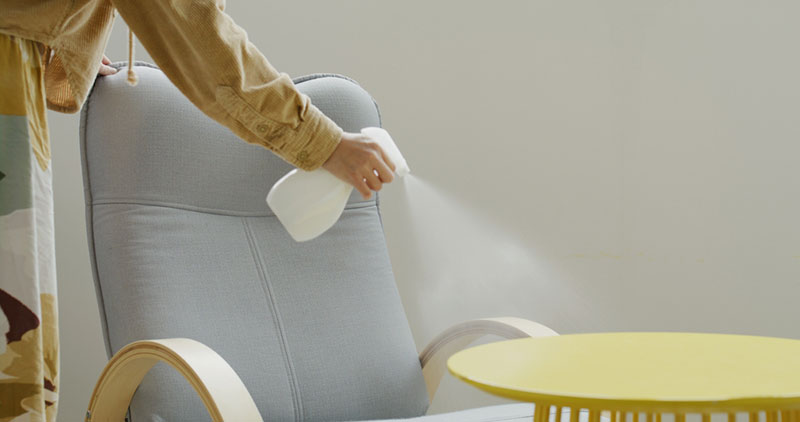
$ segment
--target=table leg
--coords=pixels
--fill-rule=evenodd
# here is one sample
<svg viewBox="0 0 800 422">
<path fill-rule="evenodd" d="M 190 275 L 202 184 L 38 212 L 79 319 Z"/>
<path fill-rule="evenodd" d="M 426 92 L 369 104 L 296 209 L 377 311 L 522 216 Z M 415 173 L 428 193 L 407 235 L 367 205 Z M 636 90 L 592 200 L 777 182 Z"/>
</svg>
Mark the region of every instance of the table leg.
<svg viewBox="0 0 800 422">
<path fill-rule="evenodd" d="M 535 403 L 534 416 L 534 422 L 549 422 L 550 410 L 550 405 L 542 403 Z"/>
</svg>

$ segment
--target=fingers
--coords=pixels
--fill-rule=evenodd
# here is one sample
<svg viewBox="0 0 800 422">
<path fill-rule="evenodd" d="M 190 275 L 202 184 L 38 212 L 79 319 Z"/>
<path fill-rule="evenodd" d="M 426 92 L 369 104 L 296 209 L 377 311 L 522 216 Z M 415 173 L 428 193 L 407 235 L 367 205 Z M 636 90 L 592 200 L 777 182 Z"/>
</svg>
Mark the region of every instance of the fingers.
<svg viewBox="0 0 800 422">
<path fill-rule="evenodd" d="M 99 75 L 106 76 L 115 74 L 118 70 L 109 66 L 105 64 L 101 64 L 99 69 L 98 72 Z"/>
<path fill-rule="evenodd" d="M 374 164 L 375 168 L 364 172 L 363 177 L 363 181 L 367 188 L 372 191 L 380 191 L 384 183 L 391 183 L 394 177 L 393 173 L 385 163 L 379 159 L 376 159 Z M 364 195 L 364 191 L 360 190 L 365 199 L 369 199 L 370 195 Z"/>
<path fill-rule="evenodd" d="M 389 183 L 393 181 L 394 175 L 396 168 L 394 164 L 388 157 L 386 153 L 378 143 L 372 139 L 365 136 L 364 139 L 375 153 L 375 157 L 371 164 L 373 169 L 377 172 L 381 182 L 384 183 Z"/>
<path fill-rule="evenodd" d="M 323 163 L 323 167 L 342 180 L 352 184 L 355 189 L 359 191 L 365 200 L 372 197 L 372 191 L 379 191 L 385 183 L 393 182 L 395 166 L 376 141 L 362 134 L 344 133 L 340 143 L 329 158 Z"/>
<path fill-rule="evenodd" d="M 366 185 L 373 191 L 380 191 L 384 183 L 391 183 L 394 178 L 394 172 L 395 166 L 388 158 L 386 154 L 377 142 L 369 139 L 368 144 L 374 152 L 374 156 L 363 175 Z"/>
<path fill-rule="evenodd" d="M 359 192 L 366 201 L 372 196 L 372 192 L 368 185 L 363 177 L 359 176 L 355 176 L 352 180 L 351 183 Z"/>
<path fill-rule="evenodd" d="M 375 171 L 376 171 L 381 182 L 386 183 L 391 183 L 394 178 L 394 169 L 389 167 L 384 161 L 378 160 L 376 164 Z"/>
<path fill-rule="evenodd" d="M 110 66 L 111 62 L 107 56 L 103 55 L 100 67 L 97 73 L 102 76 L 106 76 L 115 74 L 118 70 Z"/>
<path fill-rule="evenodd" d="M 382 188 L 382 184 L 383 184 L 381 180 L 376 173 L 375 170 L 371 170 L 365 175 L 365 179 L 366 183 L 370 189 L 374 191 L 378 191 Z"/>
</svg>

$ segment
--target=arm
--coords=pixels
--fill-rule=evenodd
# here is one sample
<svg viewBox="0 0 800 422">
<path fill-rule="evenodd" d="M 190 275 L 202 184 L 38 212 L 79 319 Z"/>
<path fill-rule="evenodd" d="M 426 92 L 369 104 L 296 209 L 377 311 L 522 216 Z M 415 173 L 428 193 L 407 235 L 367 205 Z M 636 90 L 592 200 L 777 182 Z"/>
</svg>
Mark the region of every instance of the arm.
<svg viewBox="0 0 800 422">
<path fill-rule="evenodd" d="M 236 25 L 230 17 L 223 12 L 224 0 L 112 0 L 113 4 L 165 74 L 198 108 L 248 142 L 264 146 L 296 166 L 309 171 L 320 166 L 332 155 L 344 132 L 311 103 L 308 97 L 298 92 L 288 75 L 278 73 L 248 39 L 244 30 Z"/>
<path fill-rule="evenodd" d="M 496 318 L 478 319 L 458 324 L 444 331 L 431 341 L 420 354 L 420 361 L 429 396 L 432 400 L 445 372 L 447 359 L 456 352 L 463 349 L 474 341 L 486 335 L 495 335 L 507 339 L 550 336 L 558 335 L 555 331 L 543 325 L 521 318 L 504 317 Z"/>
<path fill-rule="evenodd" d="M 165 362 L 183 375 L 199 395 L 206 407 L 213 421 L 262 421 L 260 414 L 248 391 L 238 376 L 222 357 L 203 344 L 193 340 L 176 338 L 172 339 L 139 341 L 127 345 L 114 355 L 103 370 L 92 395 L 85 421 L 120 421 L 124 420 L 131 398 L 147 372 L 158 362 Z"/>
</svg>

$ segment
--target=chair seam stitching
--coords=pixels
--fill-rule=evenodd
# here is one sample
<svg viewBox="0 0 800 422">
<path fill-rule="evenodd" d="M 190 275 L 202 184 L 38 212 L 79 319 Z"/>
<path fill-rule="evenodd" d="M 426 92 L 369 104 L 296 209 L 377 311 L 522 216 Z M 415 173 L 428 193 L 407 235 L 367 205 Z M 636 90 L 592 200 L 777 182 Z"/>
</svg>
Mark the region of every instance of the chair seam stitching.
<svg viewBox="0 0 800 422">
<path fill-rule="evenodd" d="M 264 292 L 273 317 L 273 321 L 278 335 L 289 381 L 296 421 L 302 421 L 302 406 L 297 379 L 294 368 L 289 355 L 288 343 L 286 341 L 284 329 L 275 301 L 271 284 L 263 262 L 259 248 L 246 217 L 242 219 L 248 243 L 260 278 L 262 282 L 262 288 Z"/>
<path fill-rule="evenodd" d="M 95 79 L 87 96 L 84 107 L 81 114 L 79 132 L 80 137 L 81 161 L 85 168 L 85 173 L 81 175 L 85 178 L 84 194 L 85 198 L 85 216 L 87 227 L 87 241 L 90 251 L 90 257 L 92 266 L 93 278 L 100 309 L 104 339 L 104 345 L 106 349 L 106 353 L 109 358 L 113 355 L 112 350 L 110 331 L 107 320 L 107 315 L 101 282 L 100 283 L 99 267 L 96 255 L 96 242 L 94 230 L 94 210 L 92 202 L 93 196 L 91 185 L 91 179 L 88 156 L 87 133 L 89 129 L 88 125 L 89 114 L 91 110 L 92 94 L 97 79 Z"/>
<path fill-rule="evenodd" d="M 275 215 L 270 213 L 262 214 L 253 212 L 224 210 L 212 208 L 195 206 L 162 201 L 141 199 L 123 199 L 110 198 L 106 199 L 100 199 L 92 200 L 91 205 L 134 205 L 153 206 L 191 211 L 209 214 L 239 217 L 275 217 Z M 352 210 L 372 207 L 377 205 L 372 202 L 364 203 L 348 204 L 344 210 Z"/>
</svg>

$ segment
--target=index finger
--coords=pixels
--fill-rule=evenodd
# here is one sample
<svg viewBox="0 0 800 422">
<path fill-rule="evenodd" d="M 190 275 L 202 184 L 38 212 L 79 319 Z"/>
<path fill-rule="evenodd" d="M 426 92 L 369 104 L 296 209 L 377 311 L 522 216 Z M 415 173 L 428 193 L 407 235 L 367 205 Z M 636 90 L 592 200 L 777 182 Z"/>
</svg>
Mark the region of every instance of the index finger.
<svg viewBox="0 0 800 422">
<path fill-rule="evenodd" d="M 379 161 L 376 164 L 375 170 L 377 173 L 380 180 L 384 183 L 391 183 L 394 178 L 393 170 L 390 170 L 387 164 Z"/>
</svg>

